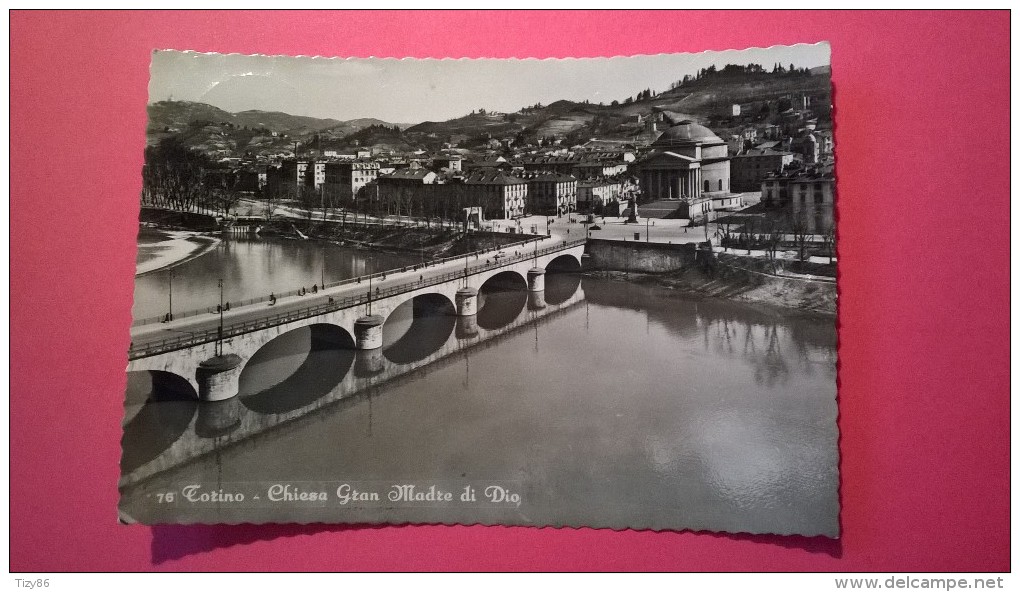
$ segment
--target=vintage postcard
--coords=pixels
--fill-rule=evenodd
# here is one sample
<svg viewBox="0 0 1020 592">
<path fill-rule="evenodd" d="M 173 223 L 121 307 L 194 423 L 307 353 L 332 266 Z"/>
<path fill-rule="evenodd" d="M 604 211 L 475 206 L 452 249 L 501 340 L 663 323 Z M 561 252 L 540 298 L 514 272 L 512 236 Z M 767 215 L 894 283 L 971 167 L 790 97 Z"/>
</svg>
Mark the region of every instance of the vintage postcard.
<svg viewBox="0 0 1020 592">
<path fill-rule="evenodd" d="M 123 438 L 120 515 L 126 523 L 444 523 L 685 530 L 839 537 L 837 393 L 835 175 L 829 45 L 821 44 L 704 53 L 566 60 L 404 60 L 225 55 L 156 50 L 152 59 Z"/>
</svg>

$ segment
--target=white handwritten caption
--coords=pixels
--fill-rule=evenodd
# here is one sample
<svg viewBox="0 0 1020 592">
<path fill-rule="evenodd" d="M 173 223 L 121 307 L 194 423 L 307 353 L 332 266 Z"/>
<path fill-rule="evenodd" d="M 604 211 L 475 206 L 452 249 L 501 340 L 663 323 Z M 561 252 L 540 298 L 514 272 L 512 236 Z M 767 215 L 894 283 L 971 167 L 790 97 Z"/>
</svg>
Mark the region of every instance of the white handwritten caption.
<svg viewBox="0 0 1020 592">
<path fill-rule="evenodd" d="M 523 502 L 521 483 L 510 481 L 494 481 L 471 483 L 432 483 L 408 483 L 344 481 L 334 482 L 219 483 L 190 483 L 149 493 L 147 497 L 159 505 L 234 506 L 279 505 L 336 506 L 342 508 L 420 506 L 425 507 L 465 506 L 483 508 L 520 508 Z"/>
</svg>

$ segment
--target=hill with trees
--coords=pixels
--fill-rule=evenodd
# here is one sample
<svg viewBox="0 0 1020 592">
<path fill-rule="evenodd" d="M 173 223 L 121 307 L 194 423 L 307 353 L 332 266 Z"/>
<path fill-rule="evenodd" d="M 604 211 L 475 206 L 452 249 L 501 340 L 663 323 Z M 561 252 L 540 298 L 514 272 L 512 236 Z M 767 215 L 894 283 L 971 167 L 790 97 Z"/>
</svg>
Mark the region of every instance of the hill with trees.
<svg viewBox="0 0 1020 592">
<path fill-rule="evenodd" d="M 607 104 L 565 100 L 526 106 L 513 113 L 501 113 L 479 108 L 466 115 L 444 121 L 427 121 L 413 125 L 394 124 L 371 118 L 342 121 L 260 111 L 230 113 L 202 103 L 165 101 L 149 105 L 149 144 L 174 134 L 188 147 L 218 156 L 288 152 L 297 144 L 305 148 L 332 149 L 371 147 L 395 150 L 421 149 L 432 150 L 448 144 L 470 149 L 557 143 L 570 146 L 595 138 L 641 143 L 653 139 L 658 131 L 653 131 L 647 119 L 665 111 L 684 115 L 721 133 L 749 124 L 775 123 L 783 112 L 800 107 L 805 97 L 821 127 L 831 121 L 831 86 L 829 66 L 809 69 L 775 63 L 742 65 L 711 66 L 674 80 L 666 90 L 643 89 L 631 96 Z M 732 116 L 732 105 L 741 105 L 740 119 Z"/>
</svg>

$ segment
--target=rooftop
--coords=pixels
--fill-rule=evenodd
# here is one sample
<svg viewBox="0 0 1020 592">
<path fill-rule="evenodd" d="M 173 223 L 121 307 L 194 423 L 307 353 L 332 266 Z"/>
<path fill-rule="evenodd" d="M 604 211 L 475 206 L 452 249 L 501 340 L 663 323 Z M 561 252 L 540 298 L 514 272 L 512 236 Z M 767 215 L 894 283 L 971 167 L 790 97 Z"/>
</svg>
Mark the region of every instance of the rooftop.
<svg viewBox="0 0 1020 592">
<path fill-rule="evenodd" d="M 668 148 L 676 145 L 705 144 L 720 144 L 725 142 L 708 128 L 689 120 L 682 120 L 681 122 L 667 129 L 650 145 L 656 148 Z"/>
</svg>

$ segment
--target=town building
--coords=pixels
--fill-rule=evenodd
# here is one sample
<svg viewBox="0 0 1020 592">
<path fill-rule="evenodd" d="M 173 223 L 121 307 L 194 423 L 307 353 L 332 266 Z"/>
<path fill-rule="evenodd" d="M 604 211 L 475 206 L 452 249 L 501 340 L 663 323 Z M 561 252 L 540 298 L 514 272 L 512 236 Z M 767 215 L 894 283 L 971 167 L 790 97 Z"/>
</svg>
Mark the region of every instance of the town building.
<svg viewBox="0 0 1020 592">
<path fill-rule="evenodd" d="M 378 176 L 375 184 L 376 192 L 372 197 L 377 200 L 383 212 L 390 214 L 413 216 L 426 216 L 426 203 L 435 199 L 435 191 L 429 188 L 436 183 L 438 178 L 437 173 L 423 168 L 403 168 L 388 174 Z"/>
<path fill-rule="evenodd" d="M 560 216 L 577 211 L 577 200 L 578 180 L 573 176 L 560 173 L 548 172 L 530 173 L 524 175 L 528 185 L 528 210 L 533 214 L 555 215 Z"/>
<path fill-rule="evenodd" d="M 458 172 L 463 170 L 461 156 L 457 155 L 439 155 L 433 158 L 432 163 L 433 169 L 438 170 L 445 170 L 449 172 Z"/>
<path fill-rule="evenodd" d="M 380 167 L 379 163 L 360 161 L 326 161 L 324 165 L 323 181 L 324 185 L 324 191 L 332 198 L 338 198 L 342 200 L 351 200 L 357 198 L 362 188 L 376 180 Z"/>
<path fill-rule="evenodd" d="M 814 133 L 807 133 L 801 137 L 791 142 L 791 150 L 801 155 L 805 164 L 813 164 L 818 163 L 821 155 L 820 148 L 820 144 L 818 139 Z"/>
<path fill-rule="evenodd" d="M 576 178 L 585 179 L 614 176 L 626 173 L 628 169 L 628 164 L 622 161 L 604 160 L 582 160 L 574 165 L 570 171 Z"/>
<path fill-rule="evenodd" d="M 793 162 L 794 156 L 791 152 L 768 149 L 751 149 L 744 153 L 731 157 L 730 168 L 732 190 L 742 192 L 760 191 L 762 183 L 768 173 L 781 171 L 788 165 Z"/>
<path fill-rule="evenodd" d="M 528 192 L 528 184 L 526 180 L 511 175 L 503 171 L 483 170 L 471 174 L 464 178 L 464 185 L 468 187 L 473 200 L 477 202 L 469 205 L 481 207 L 485 219 L 499 218 L 506 219 L 520 218 L 526 215 Z"/>
<path fill-rule="evenodd" d="M 381 210 L 389 214 L 430 217 L 437 216 L 448 219 L 461 216 L 465 208 L 476 208 L 483 219 L 502 219 L 517 218 L 526 215 L 528 203 L 528 181 L 495 169 L 478 170 L 463 174 L 440 175 L 426 169 L 411 169 L 407 168 L 380 177 L 375 184 Z"/>
<path fill-rule="evenodd" d="M 467 171 L 471 171 L 479 169 L 493 169 L 509 171 L 512 167 L 505 157 L 501 156 L 483 156 L 462 162 L 462 170 Z"/>
<path fill-rule="evenodd" d="M 314 182 L 314 178 L 310 175 L 309 161 L 301 159 L 286 159 L 281 162 L 279 172 L 279 182 L 284 185 L 288 184 L 295 187 L 302 186 L 312 186 Z"/>
<path fill-rule="evenodd" d="M 598 213 L 608 215 L 618 215 L 620 209 L 619 205 L 622 200 L 629 199 L 635 189 L 627 178 L 610 178 L 582 180 L 578 182 L 577 193 L 577 205 L 578 211 L 588 213 Z"/>
<path fill-rule="evenodd" d="M 813 167 L 805 170 L 793 169 L 768 175 L 762 183 L 762 203 L 774 209 L 786 210 L 792 221 L 804 224 L 807 232 L 815 234 L 825 233 L 830 230 L 834 222 L 835 194 L 835 178 L 831 167 Z"/>
</svg>

